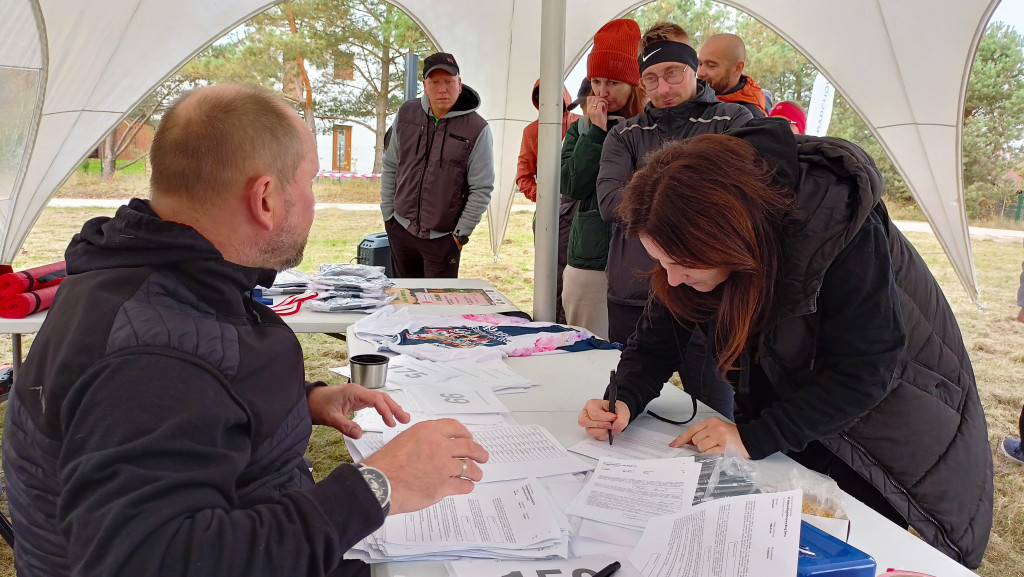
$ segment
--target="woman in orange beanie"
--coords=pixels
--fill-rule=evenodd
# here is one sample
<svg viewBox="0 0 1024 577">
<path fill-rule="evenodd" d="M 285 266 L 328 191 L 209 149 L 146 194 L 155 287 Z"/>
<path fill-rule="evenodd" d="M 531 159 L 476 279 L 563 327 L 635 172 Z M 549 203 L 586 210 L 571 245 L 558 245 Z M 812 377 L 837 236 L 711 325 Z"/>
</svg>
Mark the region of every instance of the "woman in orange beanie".
<svg viewBox="0 0 1024 577">
<path fill-rule="evenodd" d="M 611 229 L 600 215 L 596 193 L 596 184 L 604 141 L 611 127 L 623 119 L 642 113 L 647 98 L 641 87 L 637 51 L 641 35 L 639 26 L 634 20 L 618 19 L 605 24 L 595 35 L 593 49 L 587 61 L 587 74 L 591 87 L 582 111 L 583 117 L 569 128 L 562 147 L 561 194 L 580 201 L 570 229 L 567 265 L 563 277 L 562 301 L 569 324 L 586 328 L 602 338 L 607 338 L 608 322 L 606 299 L 608 285 L 605 273 Z"/>
</svg>

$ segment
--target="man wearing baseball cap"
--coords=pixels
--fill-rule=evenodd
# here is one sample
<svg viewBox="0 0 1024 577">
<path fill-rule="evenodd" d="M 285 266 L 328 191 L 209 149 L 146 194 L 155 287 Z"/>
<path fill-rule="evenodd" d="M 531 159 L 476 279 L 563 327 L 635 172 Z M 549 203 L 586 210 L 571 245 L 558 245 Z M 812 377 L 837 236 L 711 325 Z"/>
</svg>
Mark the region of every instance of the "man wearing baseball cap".
<svg viewBox="0 0 1024 577">
<path fill-rule="evenodd" d="M 628 239 L 617 213 L 623 189 L 646 155 L 672 140 L 680 140 L 707 133 L 721 133 L 744 125 L 753 118 L 751 112 L 739 104 L 720 102 L 711 88 L 696 76 L 698 57 L 685 31 L 676 24 L 661 22 L 649 29 L 640 40 L 638 62 L 641 82 L 650 100 L 643 113 L 619 123 L 609 131 L 604 144 L 597 183 L 597 194 L 602 218 L 613 224 L 606 270 L 608 282 L 608 336 L 611 341 L 626 344 L 641 318 L 651 291 L 650 280 L 646 273 L 657 266 L 638 239 Z M 685 360 L 688 375 L 680 373 L 686 390 L 722 414 L 729 416 L 733 414 L 731 388 L 716 377 L 717 370 L 703 371 L 703 335 L 696 335 L 692 341 Z"/>
<path fill-rule="evenodd" d="M 399 278 L 457 278 L 461 250 L 480 221 L 489 202 L 494 180 L 492 136 L 488 125 L 476 111 L 480 104 L 479 94 L 461 82 L 459 67 L 451 53 L 434 53 L 423 60 L 424 96 L 404 102 L 398 112 L 384 156 L 381 184 L 381 209 L 389 239 L 394 275 Z"/>
</svg>

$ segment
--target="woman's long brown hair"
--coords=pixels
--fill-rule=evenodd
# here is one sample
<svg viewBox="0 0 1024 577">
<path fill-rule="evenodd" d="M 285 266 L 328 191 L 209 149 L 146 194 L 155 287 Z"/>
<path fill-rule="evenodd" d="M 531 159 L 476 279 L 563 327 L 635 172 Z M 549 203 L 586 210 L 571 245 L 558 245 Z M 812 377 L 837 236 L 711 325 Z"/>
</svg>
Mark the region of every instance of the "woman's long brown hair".
<svg viewBox="0 0 1024 577">
<path fill-rule="evenodd" d="M 702 135 L 685 141 L 668 144 L 648 157 L 626 186 L 619 214 L 624 219 L 628 238 L 646 237 L 676 263 L 684 267 L 702 269 L 723 268 L 731 272 L 729 277 L 712 292 L 701 293 L 685 285 L 669 286 L 666 270 L 660 266 L 649 273 L 652 278 L 652 297 L 661 300 L 679 322 L 702 322 L 717 316 L 715 340 L 719 369 L 724 372 L 732 368 L 752 335 L 759 329 L 773 301 L 774 286 L 780 263 L 780 230 L 792 202 L 792 192 L 773 181 L 773 171 L 751 146 L 738 138 L 722 135 Z"/>
</svg>

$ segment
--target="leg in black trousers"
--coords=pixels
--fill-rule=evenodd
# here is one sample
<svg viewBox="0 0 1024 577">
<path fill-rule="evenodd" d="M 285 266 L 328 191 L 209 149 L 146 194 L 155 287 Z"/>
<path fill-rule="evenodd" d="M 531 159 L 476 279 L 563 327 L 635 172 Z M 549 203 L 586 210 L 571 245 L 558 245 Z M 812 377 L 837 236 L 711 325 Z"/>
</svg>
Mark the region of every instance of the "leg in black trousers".
<svg viewBox="0 0 1024 577">
<path fill-rule="evenodd" d="M 460 263 L 461 251 L 453 236 L 449 235 L 433 239 L 422 239 L 412 234 L 393 218 L 384 223 L 388 234 L 394 278 L 457 278 Z"/>
<path fill-rule="evenodd" d="M 422 257 L 414 244 L 417 239 L 393 218 L 385 222 L 385 229 L 388 235 L 393 273 L 395 278 L 422 278 L 424 274 L 424 266 Z"/>
</svg>

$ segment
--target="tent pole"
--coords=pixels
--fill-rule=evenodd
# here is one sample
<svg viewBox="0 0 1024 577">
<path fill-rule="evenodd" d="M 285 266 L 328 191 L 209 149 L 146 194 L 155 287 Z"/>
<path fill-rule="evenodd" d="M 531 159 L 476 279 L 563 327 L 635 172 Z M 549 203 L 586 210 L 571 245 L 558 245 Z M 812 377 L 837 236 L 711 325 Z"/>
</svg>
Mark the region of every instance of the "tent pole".
<svg viewBox="0 0 1024 577">
<path fill-rule="evenodd" d="M 555 313 L 558 237 L 558 212 L 560 196 L 560 156 L 563 103 L 564 45 L 566 10 L 565 0 L 542 0 L 541 25 L 540 78 L 536 223 L 534 286 L 534 319 L 541 321 L 555 321 Z"/>
</svg>

